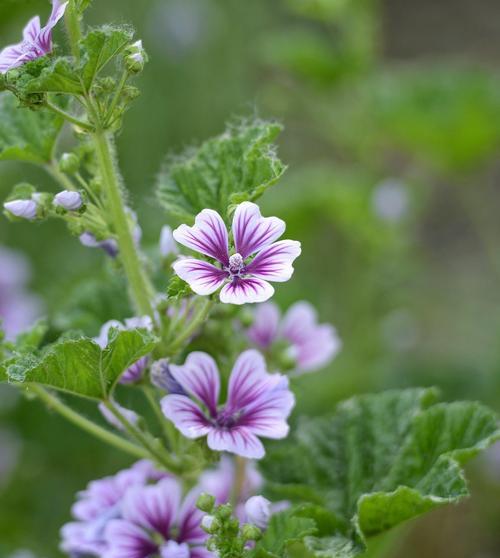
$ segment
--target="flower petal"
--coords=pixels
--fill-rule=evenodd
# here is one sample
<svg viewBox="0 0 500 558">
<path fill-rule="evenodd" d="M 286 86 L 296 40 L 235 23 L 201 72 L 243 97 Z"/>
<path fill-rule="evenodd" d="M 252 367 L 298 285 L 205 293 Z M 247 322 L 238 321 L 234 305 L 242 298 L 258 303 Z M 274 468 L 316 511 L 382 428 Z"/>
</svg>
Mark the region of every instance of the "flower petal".
<svg viewBox="0 0 500 558">
<path fill-rule="evenodd" d="M 185 543 L 180 544 L 173 540 L 168 540 L 160 549 L 160 554 L 161 558 L 190 558 L 191 556 L 189 546 Z"/>
<path fill-rule="evenodd" d="M 196 351 L 189 354 L 183 366 L 170 365 L 170 371 L 175 380 L 188 392 L 195 397 L 208 408 L 212 416 L 216 416 L 220 389 L 220 377 L 217 365 L 212 357 L 206 353 Z"/>
<path fill-rule="evenodd" d="M 35 42 L 41 29 L 40 16 L 35 16 L 28 22 L 23 31 L 23 39 L 31 42 Z"/>
<path fill-rule="evenodd" d="M 182 258 L 173 263 L 174 271 L 179 277 L 188 283 L 193 291 L 199 295 L 209 295 L 216 291 L 224 282 L 228 278 L 228 273 L 207 262 L 190 258 Z"/>
<path fill-rule="evenodd" d="M 240 254 L 244 259 L 261 249 L 271 244 L 281 236 L 284 232 L 286 227 L 285 222 L 276 217 L 270 217 L 266 218 L 262 217 L 259 207 L 255 204 L 250 202 L 242 202 L 237 208 L 234 215 L 232 227 L 236 252 Z"/>
<path fill-rule="evenodd" d="M 230 429 L 221 429 L 215 428 L 211 430 L 208 436 L 207 441 L 209 448 L 215 451 L 226 451 L 232 453 L 251 459 L 261 459 L 266 454 L 263 446 L 259 439 L 251 432 L 247 429 L 243 427 L 235 427 Z"/>
<path fill-rule="evenodd" d="M 153 555 L 159 550 L 157 546 L 144 530 L 128 521 L 122 520 L 112 520 L 107 526 L 105 534 L 105 538 L 108 543 L 108 549 L 102 554 L 102 558 L 148 558 Z"/>
<path fill-rule="evenodd" d="M 269 246 L 258 253 L 254 259 L 246 268 L 246 272 L 251 275 L 266 280 L 277 282 L 283 282 L 289 280 L 292 275 L 294 270 L 292 266 L 293 261 L 301 254 L 301 246 L 299 241 L 284 240 L 275 243 Z"/>
<path fill-rule="evenodd" d="M 25 55 L 21 49 L 22 43 L 16 44 L 5 47 L 0 53 L 0 73 L 4 73 L 11 69 L 20 65 L 24 63 L 24 59 Z"/>
<path fill-rule="evenodd" d="M 247 350 L 242 353 L 237 360 L 230 375 L 228 390 L 228 398 L 226 408 L 229 413 L 240 411 L 259 400 L 261 396 L 271 390 L 278 385 L 281 380 L 282 376 L 275 374 L 272 375 L 267 373 L 265 360 L 261 354 L 255 350 Z"/>
<path fill-rule="evenodd" d="M 273 296 L 274 292 L 274 288 L 267 282 L 253 277 L 243 278 L 234 278 L 231 282 L 226 284 L 222 289 L 220 293 L 220 298 L 221 302 L 230 304 L 241 305 L 247 303 L 253 303 L 264 302 Z"/>
<path fill-rule="evenodd" d="M 50 52 L 52 49 L 52 39 L 51 32 L 58 22 L 64 15 L 68 2 L 61 3 L 60 0 L 52 0 L 52 11 L 46 24 L 39 33 L 37 42 L 40 48 L 46 53 Z"/>
<path fill-rule="evenodd" d="M 196 506 L 197 500 L 201 492 L 199 485 L 194 488 L 186 495 L 178 516 L 178 535 L 177 540 L 191 544 L 203 544 L 208 537 L 207 533 L 201 528 L 201 521 L 204 514 Z"/>
<path fill-rule="evenodd" d="M 176 241 L 185 246 L 193 250 L 214 258 L 227 267 L 229 262 L 228 247 L 228 237 L 226 225 L 220 216 L 216 211 L 209 209 L 205 209 L 196 216 L 194 227 L 190 227 L 184 224 L 173 231 L 173 235 Z"/>
<path fill-rule="evenodd" d="M 199 438 L 206 435 L 210 432 L 211 426 L 207 419 L 197 404 L 188 397 L 181 395 L 176 395 L 172 394 L 164 397 L 161 401 L 161 407 L 164 414 L 168 419 L 172 421 L 178 430 L 185 436 L 191 439 Z"/>
<path fill-rule="evenodd" d="M 134 487 L 130 488 L 125 497 L 122 506 L 122 512 L 123 518 L 150 531 L 154 531 L 160 534 L 165 538 L 169 538 L 170 529 L 173 524 L 180 505 L 182 492 L 181 487 L 177 481 L 171 478 L 165 478 L 154 485 L 143 487 Z"/>
<path fill-rule="evenodd" d="M 280 314 L 279 308 L 273 303 L 265 303 L 257 306 L 254 316 L 254 320 L 252 326 L 248 329 L 247 334 L 250 340 L 261 348 L 266 349 L 271 345 L 276 338 L 278 333 Z"/>
</svg>

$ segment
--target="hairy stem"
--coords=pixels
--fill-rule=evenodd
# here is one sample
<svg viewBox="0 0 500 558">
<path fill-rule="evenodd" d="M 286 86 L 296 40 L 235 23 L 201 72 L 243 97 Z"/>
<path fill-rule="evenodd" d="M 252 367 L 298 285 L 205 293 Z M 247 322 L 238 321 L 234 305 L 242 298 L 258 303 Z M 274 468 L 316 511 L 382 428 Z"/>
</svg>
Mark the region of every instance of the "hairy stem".
<svg viewBox="0 0 500 558">
<path fill-rule="evenodd" d="M 81 120 L 67 112 L 62 109 L 48 100 L 46 100 L 44 104 L 46 108 L 57 114 L 63 118 L 67 121 L 85 130 L 90 131 L 94 128 L 89 124 Z"/>
<path fill-rule="evenodd" d="M 105 429 L 81 415 L 69 407 L 57 397 L 38 384 L 30 384 L 29 389 L 51 409 L 55 411 L 72 423 L 100 440 L 137 458 L 147 458 L 149 455 L 146 450 Z"/>
<path fill-rule="evenodd" d="M 151 301 L 154 295 L 152 286 L 145 272 L 134 241 L 125 209 L 120 186 L 120 181 L 114 158 L 114 148 L 111 137 L 102 130 L 98 130 L 93 135 L 94 142 L 101 175 L 106 189 L 109 208 L 118 240 L 120 255 L 124 270 L 128 280 L 133 301 L 138 313 L 142 315 L 148 315 L 154 318 L 152 305 Z"/>
<path fill-rule="evenodd" d="M 245 458 L 237 456 L 235 460 L 235 475 L 233 488 L 231 498 L 232 503 L 234 508 L 235 508 L 241 499 L 246 479 L 246 470 L 247 462 Z"/>
<path fill-rule="evenodd" d="M 175 434 L 175 430 L 172 429 L 171 423 L 168 422 L 163 414 L 159 404 L 155 396 L 154 390 L 148 385 L 144 385 L 142 388 L 146 398 L 156 417 L 161 426 L 163 433 L 165 438 L 168 443 L 170 450 L 175 451 L 176 447 L 177 439 Z"/>
<path fill-rule="evenodd" d="M 172 342 L 167 346 L 167 356 L 174 356 L 183 346 L 186 341 L 191 337 L 207 318 L 212 307 L 212 302 L 210 299 L 206 299 L 198 311 L 193 317 L 191 321 L 188 324 Z"/>
<path fill-rule="evenodd" d="M 69 4 L 65 12 L 65 23 L 69 41 L 72 54 L 78 64 L 80 58 L 80 53 L 78 44 L 82 37 L 80 25 L 80 18 L 75 4 L 75 0 L 70 0 Z"/>
</svg>

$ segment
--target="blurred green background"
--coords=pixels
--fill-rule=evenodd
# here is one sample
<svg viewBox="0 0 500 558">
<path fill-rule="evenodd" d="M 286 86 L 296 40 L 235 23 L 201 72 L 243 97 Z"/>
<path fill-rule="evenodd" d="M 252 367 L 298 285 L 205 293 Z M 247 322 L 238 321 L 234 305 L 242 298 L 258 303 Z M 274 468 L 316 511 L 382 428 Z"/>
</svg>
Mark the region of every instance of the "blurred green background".
<svg viewBox="0 0 500 558">
<path fill-rule="evenodd" d="M 309 414 L 327 412 L 338 400 L 357 393 L 413 385 L 439 385 L 444 399 L 479 399 L 500 410 L 500 188 L 500 65 L 500 5 L 493 0 L 420 0 L 251 0 L 95 0 L 88 12 L 89 23 L 133 22 L 151 58 L 138 83 L 143 93 L 128 114 L 119 141 L 122 168 L 144 231 L 144 245 L 155 245 L 164 218 L 153 197 L 154 179 L 164 155 L 221 132 L 232 116 L 253 114 L 280 119 L 286 127 L 280 141 L 280 157 L 290 166 L 283 180 L 262 199 L 263 213 L 277 215 L 287 220 L 289 237 L 303 241 L 303 256 L 297 261 L 295 279 L 277 289 L 277 298 L 284 309 L 296 299 L 307 299 L 318 307 L 322 320 L 334 323 L 343 339 L 344 350 L 327 370 L 298 380 L 299 409 Z M 12 473 L 0 481 L 0 558 L 22 548 L 32 550 L 38 558 L 57 558 L 58 529 L 68 518 L 74 494 L 91 479 L 111 473 L 129 461 L 51 415 L 40 405 L 3 388 L 0 392 L 0 464 L 12 459 Z M 484 459 L 469 466 L 473 496 L 472 500 L 416 521 L 398 532 L 384 555 L 390 557 L 494 558 L 500 555 L 500 451 L 495 449 Z M 32 290 L 41 296 L 50 314 L 62 325 L 68 296 L 84 295 L 104 272 L 102 254 L 84 248 L 56 221 L 36 227 L 0 220 L 0 244 L 24 251 L 33 264 Z M 1 44 L 17 41 L 24 23 L 35 13 L 45 14 L 50 8 L 45 0 L 0 0 Z M 37 168 L 4 163 L 0 168 L 0 194 L 4 197 L 15 182 L 25 180 L 55 191 L 57 187 Z M 79 320 L 94 335 L 99 322 L 125 312 L 125 290 L 109 305 L 93 298 Z"/>
</svg>

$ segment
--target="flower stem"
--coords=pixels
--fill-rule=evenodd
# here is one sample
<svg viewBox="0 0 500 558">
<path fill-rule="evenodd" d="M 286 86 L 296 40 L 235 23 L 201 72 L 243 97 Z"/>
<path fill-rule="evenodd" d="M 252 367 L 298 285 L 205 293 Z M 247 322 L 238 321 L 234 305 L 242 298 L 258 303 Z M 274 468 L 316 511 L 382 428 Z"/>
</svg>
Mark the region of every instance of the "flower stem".
<svg viewBox="0 0 500 558">
<path fill-rule="evenodd" d="M 148 385 L 143 385 L 142 388 L 146 398 L 150 406 L 155 414 L 157 419 L 161 426 L 165 438 L 168 443 L 169 447 L 172 451 L 175 451 L 177 441 L 174 429 L 172 431 L 171 423 L 167 421 L 161 410 L 160 406 L 155 396 L 154 390 Z"/>
<path fill-rule="evenodd" d="M 80 18 L 75 4 L 75 0 L 71 0 L 65 12 L 65 23 L 72 54 L 78 64 L 80 57 L 80 53 L 78 44 L 82 37 L 80 25 Z"/>
<path fill-rule="evenodd" d="M 167 356 L 174 356 L 182 347 L 185 342 L 191 337 L 207 318 L 212 307 L 212 302 L 210 299 L 206 299 L 198 311 L 189 323 L 173 341 L 167 346 Z"/>
<path fill-rule="evenodd" d="M 105 429 L 81 415 L 69 407 L 57 397 L 38 384 L 30 384 L 29 389 L 51 409 L 55 411 L 72 423 L 104 442 L 117 448 L 137 458 L 147 458 L 149 455 L 146 450 Z"/>
<path fill-rule="evenodd" d="M 56 105 L 52 103 L 47 99 L 45 102 L 44 106 L 60 116 L 69 122 L 85 130 L 90 131 L 94 128 L 89 124 L 81 120 L 60 108 Z"/>
<path fill-rule="evenodd" d="M 114 148 L 111 137 L 102 130 L 97 130 L 93 135 L 94 142 L 101 175 L 106 189 L 109 208 L 117 236 L 121 260 L 128 280 L 132 296 L 137 312 L 143 315 L 148 315 L 154 318 L 151 301 L 153 297 L 153 288 L 145 272 L 133 239 L 123 201 L 120 186 L 120 181 L 114 158 Z"/>
<path fill-rule="evenodd" d="M 247 461 L 244 457 L 237 456 L 235 460 L 235 475 L 233 488 L 231 498 L 232 503 L 234 508 L 238 505 L 242 497 L 244 487 L 246 479 L 246 469 Z"/>
</svg>

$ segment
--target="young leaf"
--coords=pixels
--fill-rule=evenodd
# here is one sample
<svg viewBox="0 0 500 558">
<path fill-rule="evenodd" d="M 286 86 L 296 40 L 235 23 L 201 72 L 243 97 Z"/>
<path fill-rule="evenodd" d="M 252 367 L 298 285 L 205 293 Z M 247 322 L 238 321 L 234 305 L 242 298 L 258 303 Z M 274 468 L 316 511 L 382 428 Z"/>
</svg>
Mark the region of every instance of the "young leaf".
<svg viewBox="0 0 500 558">
<path fill-rule="evenodd" d="M 106 399 L 113 389 L 120 375 L 130 366 L 153 349 L 157 341 L 154 335 L 143 329 L 119 331 L 114 329 L 107 347 L 103 351 L 91 338 L 67 339 L 58 342 L 51 346 L 39 357 L 28 355 L 15 359 L 6 365 L 9 381 L 20 382 L 36 382 L 63 391 L 84 397 L 95 399 Z"/>
<path fill-rule="evenodd" d="M 127 26 L 119 26 L 105 25 L 89 32 L 81 42 L 82 57 L 83 63 L 81 71 L 83 83 L 87 91 L 91 88 L 93 82 L 96 77 L 111 60 L 122 52 L 130 43 L 133 37 L 133 31 L 131 27 Z"/>
<path fill-rule="evenodd" d="M 80 95 L 84 92 L 80 78 L 73 68 L 70 61 L 65 58 L 56 58 L 53 63 L 42 70 L 39 76 L 28 79 L 26 73 L 23 80 L 19 80 L 17 85 L 21 93 L 25 94 L 42 93 L 63 93 L 76 95 Z"/>
<path fill-rule="evenodd" d="M 266 189 L 275 183 L 283 174 L 285 167 L 277 157 L 273 142 L 282 128 L 278 123 L 257 120 L 250 122 L 245 121 L 229 126 L 224 134 L 207 141 L 197 149 L 191 149 L 180 156 L 166 161 L 158 177 L 157 190 L 159 199 L 168 214 L 187 223 L 193 222 L 195 215 L 205 208 L 216 209 L 223 217 L 227 217 L 232 205 L 248 200 L 253 201 L 260 197 Z"/>
<path fill-rule="evenodd" d="M 467 488 L 461 465 L 500 437 L 495 414 L 480 404 L 467 402 L 435 404 L 435 391 L 411 389 L 357 397 L 340 404 L 334 416 L 303 421 L 291 443 L 270 453 L 262 465 L 270 484 L 269 489 L 274 498 L 295 496 L 308 499 L 310 494 L 340 520 L 338 528 L 329 533 L 330 537 L 347 536 L 355 545 L 404 521 L 434 508 L 457 501 L 468 495 Z M 326 542 L 310 542 L 320 548 Z"/>
<path fill-rule="evenodd" d="M 17 100 L 11 93 L 3 92 L 0 96 L 0 160 L 16 160 L 44 165 L 50 161 L 56 140 L 63 125 L 63 119 L 47 111 L 33 111 L 18 106 Z"/>
<path fill-rule="evenodd" d="M 15 351 L 19 353 L 35 352 L 40 346 L 49 328 L 47 321 L 42 319 L 35 322 L 30 329 L 23 332 L 16 337 L 15 347 Z"/>
</svg>

